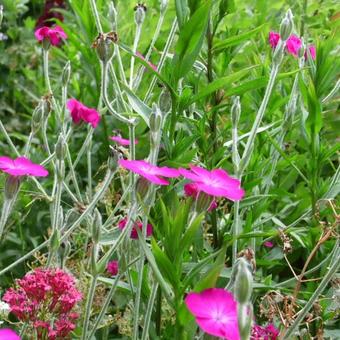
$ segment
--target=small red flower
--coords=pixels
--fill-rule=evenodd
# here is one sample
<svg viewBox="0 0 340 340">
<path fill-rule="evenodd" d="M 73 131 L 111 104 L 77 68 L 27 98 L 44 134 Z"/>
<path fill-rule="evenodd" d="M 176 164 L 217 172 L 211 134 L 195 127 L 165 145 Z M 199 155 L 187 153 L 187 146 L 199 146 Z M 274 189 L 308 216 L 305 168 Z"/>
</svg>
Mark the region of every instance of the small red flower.
<svg viewBox="0 0 340 340">
<path fill-rule="evenodd" d="M 62 39 L 67 39 L 67 36 L 63 29 L 59 26 L 56 26 L 52 28 L 45 26 L 40 28 L 35 31 L 35 36 L 38 41 L 48 40 L 51 44 L 51 45 L 56 46 L 60 43 Z"/>
<path fill-rule="evenodd" d="M 70 99 L 67 103 L 67 107 L 71 114 L 72 119 L 75 124 L 79 124 L 82 121 L 89 123 L 93 128 L 96 128 L 100 121 L 100 116 L 97 110 L 88 107 L 83 104 L 75 99 Z"/>
</svg>

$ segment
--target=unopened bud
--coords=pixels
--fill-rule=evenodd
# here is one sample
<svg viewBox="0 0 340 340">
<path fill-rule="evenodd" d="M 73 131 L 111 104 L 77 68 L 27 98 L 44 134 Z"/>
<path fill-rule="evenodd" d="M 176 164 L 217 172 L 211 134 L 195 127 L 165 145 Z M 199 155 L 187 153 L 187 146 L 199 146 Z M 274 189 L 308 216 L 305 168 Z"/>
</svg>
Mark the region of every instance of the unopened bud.
<svg viewBox="0 0 340 340">
<path fill-rule="evenodd" d="M 168 4 L 168 0 L 160 0 L 160 11 L 162 14 L 166 11 Z"/>
<path fill-rule="evenodd" d="M 152 112 L 149 119 L 149 123 L 151 132 L 156 132 L 160 130 L 162 122 L 162 116 L 160 111 L 157 105 L 155 104 L 153 104 L 152 108 Z"/>
<path fill-rule="evenodd" d="M 60 245 L 60 233 L 59 229 L 56 228 L 53 232 L 53 233 L 50 240 L 50 248 L 52 251 L 53 252 L 57 251 Z"/>
<path fill-rule="evenodd" d="M 111 171 L 115 171 L 116 170 L 118 166 L 118 162 L 120 158 L 119 152 L 113 147 L 110 146 L 111 151 L 108 160 L 108 167 Z"/>
<path fill-rule="evenodd" d="M 134 9 L 135 11 L 135 21 L 136 25 L 140 25 L 144 22 L 147 9 L 148 8 L 144 5 L 146 4 L 137 4 Z"/>
<path fill-rule="evenodd" d="M 55 146 L 55 153 L 56 159 L 60 160 L 64 160 L 65 154 L 65 142 L 63 137 L 61 133 L 58 138 L 58 140 Z"/>
<path fill-rule="evenodd" d="M 20 177 L 16 176 L 9 175 L 6 179 L 4 191 L 6 200 L 7 199 L 10 200 L 16 195 L 19 190 L 20 184 Z"/>
<path fill-rule="evenodd" d="M 304 40 L 305 39 L 301 38 L 301 46 L 298 52 L 298 57 L 300 58 L 304 58 L 305 56 L 306 47 L 304 43 Z"/>
<path fill-rule="evenodd" d="M 250 299 L 252 292 L 252 288 L 253 278 L 248 265 L 245 259 L 241 257 L 238 261 L 237 266 L 237 272 L 235 282 L 235 296 L 237 300 L 240 304 L 244 304 L 248 302 Z"/>
<path fill-rule="evenodd" d="M 67 62 L 64 67 L 62 74 L 62 84 L 65 88 L 68 84 L 70 79 L 71 70 L 71 66 L 70 61 L 67 61 Z"/>
<path fill-rule="evenodd" d="M 51 95 L 47 95 L 47 96 L 42 97 L 41 102 L 41 107 L 43 115 L 43 119 L 46 120 L 51 111 L 52 106 L 51 99 Z"/>
<path fill-rule="evenodd" d="M 148 192 L 150 186 L 148 180 L 142 177 L 139 177 L 137 181 L 136 188 L 137 195 L 141 197 L 141 198 L 145 198 Z"/>
<path fill-rule="evenodd" d="M 234 127 L 237 127 L 240 117 L 241 111 L 241 107 L 240 100 L 239 96 L 237 96 L 233 98 L 233 103 L 231 109 L 232 118 L 232 122 Z"/>
<path fill-rule="evenodd" d="M 161 93 L 160 95 L 158 104 L 160 109 L 163 114 L 164 115 L 168 113 L 171 110 L 172 102 L 171 96 L 168 89 L 164 88 Z"/>
<path fill-rule="evenodd" d="M 35 134 L 38 131 L 41 125 L 42 121 L 44 117 L 44 111 L 43 113 L 44 108 L 44 104 L 42 100 L 41 100 L 33 112 L 32 117 L 31 124 L 32 130 Z"/>
<path fill-rule="evenodd" d="M 272 60 L 274 65 L 280 65 L 282 61 L 284 54 L 284 44 L 282 40 L 280 39 L 278 44 L 274 51 L 273 58 Z"/>
<path fill-rule="evenodd" d="M 249 339 L 252 325 L 253 315 L 253 309 L 252 305 L 249 303 L 247 304 L 239 304 L 238 307 L 238 326 L 240 335 L 240 339 Z"/>
<path fill-rule="evenodd" d="M 63 160 L 59 160 L 60 164 L 57 167 L 57 176 L 58 182 L 62 182 L 64 180 L 65 174 L 65 164 Z"/>
<path fill-rule="evenodd" d="M 283 41 L 286 41 L 289 37 L 291 34 L 293 30 L 293 16 L 291 10 L 289 9 L 286 14 L 285 18 L 282 21 L 280 27 L 280 36 Z"/>
<path fill-rule="evenodd" d="M 92 229 L 91 233 L 92 239 L 94 243 L 98 244 L 100 238 L 102 223 L 102 217 L 99 211 L 96 209 L 94 213 L 94 216 L 92 225 Z"/>
<path fill-rule="evenodd" d="M 58 250 L 58 254 L 60 258 L 61 265 L 62 269 L 65 265 L 66 260 L 68 257 L 71 251 L 71 245 L 69 241 L 65 241 L 61 243 L 59 248 Z"/>
<path fill-rule="evenodd" d="M 92 47 L 96 49 L 99 59 L 104 63 L 108 63 L 106 62 L 110 61 L 114 54 L 114 43 L 118 43 L 118 36 L 116 32 L 110 32 L 108 33 L 100 33 L 92 45 Z"/>
</svg>

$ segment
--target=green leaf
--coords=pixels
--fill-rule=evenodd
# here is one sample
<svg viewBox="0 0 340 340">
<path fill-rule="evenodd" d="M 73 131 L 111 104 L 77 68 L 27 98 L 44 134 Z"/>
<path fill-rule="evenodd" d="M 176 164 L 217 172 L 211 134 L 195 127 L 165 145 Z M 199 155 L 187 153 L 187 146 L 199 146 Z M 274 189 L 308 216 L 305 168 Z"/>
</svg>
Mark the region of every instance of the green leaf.
<svg viewBox="0 0 340 340">
<path fill-rule="evenodd" d="M 198 216 L 195 219 L 191 224 L 184 234 L 181 240 L 179 245 L 179 249 L 182 251 L 189 247 L 191 245 L 194 238 L 200 226 L 204 216 L 204 214 L 203 213 Z"/>
<path fill-rule="evenodd" d="M 209 95 L 219 89 L 226 87 L 247 75 L 248 71 L 252 69 L 259 66 L 260 65 L 256 65 L 252 66 L 234 73 L 228 76 L 220 78 L 216 80 L 204 87 L 204 89 L 197 94 L 191 97 L 187 105 L 189 105 Z"/>
<path fill-rule="evenodd" d="M 173 79 L 172 84 L 177 84 L 178 80 L 186 75 L 191 69 L 201 49 L 207 27 L 211 4 L 211 0 L 208 1 L 208 2 L 200 7 L 186 23 L 180 33 L 172 63 L 173 75 Z"/>
<path fill-rule="evenodd" d="M 181 31 L 184 25 L 187 21 L 187 19 L 189 16 L 189 9 L 187 0 L 176 0 L 175 3 L 176 8 L 176 12 L 178 23 L 179 28 Z"/>
<path fill-rule="evenodd" d="M 262 24 L 254 29 L 234 36 L 228 38 L 219 43 L 216 43 L 213 49 L 213 53 L 218 53 L 231 46 L 237 45 L 246 40 L 248 40 L 254 35 L 259 32 L 263 30 L 266 24 Z"/>
<path fill-rule="evenodd" d="M 122 83 L 121 84 L 122 87 L 126 93 L 128 100 L 134 111 L 138 113 L 146 123 L 149 127 L 149 119 L 152 111 L 150 107 L 149 107 L 139 98 L 131 91 L 129 87 Z"/>
</svg>

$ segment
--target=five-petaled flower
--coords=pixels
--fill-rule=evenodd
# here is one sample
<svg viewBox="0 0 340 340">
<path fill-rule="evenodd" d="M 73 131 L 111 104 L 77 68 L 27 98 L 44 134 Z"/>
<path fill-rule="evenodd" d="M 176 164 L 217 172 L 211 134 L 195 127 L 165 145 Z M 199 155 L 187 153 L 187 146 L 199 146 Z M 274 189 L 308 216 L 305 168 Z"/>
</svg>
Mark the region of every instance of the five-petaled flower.
<svg viewBox="0 0 340 340">
<path fill-rule="evenodd" d="M 133 225 L 130 236 L 131 239 L 138 239 L 138 234 L 137 230 L 138 228 L 141 232 L 142 231 L 143 223 L 139 221 L 135 221 Z M 125 218 L 120 221 L 119 220 L 118 227 L 121 231 L 122 230 L 126 227 L 128 220 L 129 219 Z M 149 222 L 146 226 L 146 237 L 147 237 L 151 236 L 153 232 L 153 228 L 151 224 Z"/>
<path fill-rule="evenodd" d="M 118 266 L 118 261 L 114 260 L 113 261 L 109 261 L 106 268 L 108 273 L 112 276 L 116 276 L 118 274 L 119 264 Z"/>
<path fill-rule="evenodd" d="M 129 139 L 125 139 L 118 135 L 116 136 L 111 136 L 110 139 L 119 144 L 123 146 L 128 146 L 130 145 L 130 141 Z M 135 143 L 136 144 L 138 144 L 138 140 L 136 138 Z"/>
<path fill-rule="evenodd" d="M 34 163 L 25 157 L 19 157 L 15 159 L 12 159 L 8 157 L 2 156 L 4 157 L 0 157 L 0 170 L 13 176 L 17 176 L 19 177 L 24 176 L 45 177 L 48 175 L 48 171 L 42 166 Z"/>
<path fill-rule="evenodd" d="M 0 340 L 20 340 L 20 338 L 12 329 L 6 328 L 4 329 L 0 329 Z"/>
<path fill-rule="evenodd" d="M 35 31 L 35 36 L 38 41 L 42 41 L 47 40 L 51 45 L 56 46 L 60 43 L 62 39 L 67 39 L 67 36 L 63 29 L 59 26 L 52 27 L 52 28 L 45 26 L 40 28 Z"/>
<path fill-rule="evenodd" d="M 210 288 L 198 293 L 192 292 L 187 295 L 185 299 L 185 303 L 190 312 L 195 316 L 196 323 L 199 325 L 202 330 L 211 335 L 229 340 L 238 340 L 240 339 L 237 316 L 237 303 L 232 294 L 232 293 L 221 288 Z"/>
<path fill-rule="evenodd" d="M 151 164 L 143 160 L 125 160 L 123 159 L 119 161 L 120 166 L 140 175 L 145 178 L 149 181 L 155 184 L 162 185 L 169 185 L 169 182 L 161 177 L 165 177 L 172 178 L 179 177 L 180 175 L 179 171 L 175 169 L 167 167 L 159 167 Z"/>
<path fill-rule="evenodd" d="M 199 192 L 201 191 L 211 196 L 222 197 L 228 198 L 233 201 L 238 201 L 242 199 L 244 195 L 244 190 L 240 186 L 240 182 L 239 180 L 229 176 L 227 172 L 222 169 L 216 169 L 209 171 L 203 168 L 196 166 L 191 165 L 191 171 L 181 168 L 179 170 L 180 174 L 186 178 L 192 180 L 195 184 Z"/>
<path fill-rule="evenodd" d="M 67 107 L 71 114 L 72 119 L 75 124 L 79 124 L 82 121 L 89 123 L 93 128 L 96 128 L 100 121 L 100 116 L 97 110 L 88 107 L 83 104 L 75 99 L 70 99 L 67 103 Z"/>
</svg>

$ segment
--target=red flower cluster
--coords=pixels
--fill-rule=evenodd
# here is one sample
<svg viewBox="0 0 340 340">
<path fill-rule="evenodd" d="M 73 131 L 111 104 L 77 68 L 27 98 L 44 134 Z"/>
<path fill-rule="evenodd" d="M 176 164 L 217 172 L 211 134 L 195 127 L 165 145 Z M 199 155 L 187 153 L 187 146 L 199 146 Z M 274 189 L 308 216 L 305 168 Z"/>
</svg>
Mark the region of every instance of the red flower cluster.
<svg viewBox="0 0 340 340">
<path fill-rule="evenodd" d="M 24 278 L 16 281 L 17 287 L 8 289 L 4 295 L 3 300 L 9 304 L 12 312 L 20 321 L 30 323 L 37 331 L 38 339 L 46 338 L 46 334 L 50 340 L 63 339 L 68 336 L 69 333 L 75 329 L 75 325 L 74 321 L 78 318 L 78 314 L 72 311 L 77 302 L 81 300 L 82 296 L 75 286 L 75 280 L 71 275 L 60 269 L 41 269 L 39 268 L 30 273 L 26 274 Z"/>
</svg>

